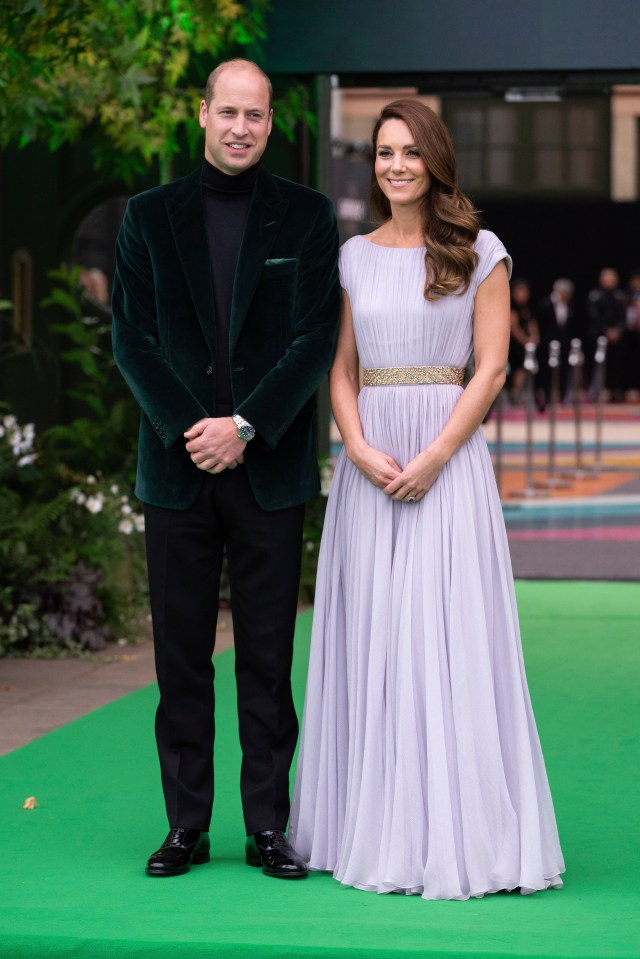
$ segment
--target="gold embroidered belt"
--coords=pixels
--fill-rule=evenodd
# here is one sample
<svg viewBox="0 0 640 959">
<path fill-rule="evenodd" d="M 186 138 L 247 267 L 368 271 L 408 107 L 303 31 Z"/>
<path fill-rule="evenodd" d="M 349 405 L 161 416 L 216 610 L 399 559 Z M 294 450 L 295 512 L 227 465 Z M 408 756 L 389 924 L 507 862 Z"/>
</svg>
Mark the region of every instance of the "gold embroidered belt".
<svg viewBox="0 0 640 959">
<path fill-rule="evenodd" d="M 410 385 L 450 385 L 463 386 L 465 368 L 434 366 L 421 366 L 419 367 L 407 367 L 368 369 L 363 370 L 363 386 Z"/>
</svg>

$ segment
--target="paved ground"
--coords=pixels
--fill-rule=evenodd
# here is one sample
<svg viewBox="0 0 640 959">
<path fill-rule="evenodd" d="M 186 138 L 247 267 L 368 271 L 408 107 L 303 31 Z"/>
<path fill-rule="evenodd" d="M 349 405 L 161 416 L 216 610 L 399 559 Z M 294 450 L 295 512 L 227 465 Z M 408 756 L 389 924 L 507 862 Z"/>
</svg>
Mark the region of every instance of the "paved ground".
<svg viewBox="0 0 640 959">
<path fill-rule="evenodd" d="M 27 659 L 0 659 L 0 756 L 109 702 L 154 682 L 153 645 L 148 638 L 136 644 L 110 648 L 107 652 L 80 659 L 39 660 Z M 222 609 L 219 616 L 216 650 L 221 652 L 233 645 L 233 637 L 230 612 Z"/>
</svg>

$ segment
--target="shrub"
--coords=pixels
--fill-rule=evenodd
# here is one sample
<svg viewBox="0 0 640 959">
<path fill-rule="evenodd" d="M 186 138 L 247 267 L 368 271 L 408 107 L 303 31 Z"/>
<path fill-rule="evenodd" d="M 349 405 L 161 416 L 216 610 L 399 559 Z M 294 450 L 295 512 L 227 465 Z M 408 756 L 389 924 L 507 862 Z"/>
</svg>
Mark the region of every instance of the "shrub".
<svg viewBox="0 0 640 959">
<path fill-rule="evenodd" d="M 12 414 L 0 418 L 0 634 L 0 655 L 102 648 L 115 631 L 126 631 L 144 593 L 144 562 L 142 538 L 143 518 L 130 505 L 128 495 L 115 483 L 99 476 L 78 474 L 59 462 L 46 447 L 38 444 L 33 424 L 20 425 Z"/>
</svg>

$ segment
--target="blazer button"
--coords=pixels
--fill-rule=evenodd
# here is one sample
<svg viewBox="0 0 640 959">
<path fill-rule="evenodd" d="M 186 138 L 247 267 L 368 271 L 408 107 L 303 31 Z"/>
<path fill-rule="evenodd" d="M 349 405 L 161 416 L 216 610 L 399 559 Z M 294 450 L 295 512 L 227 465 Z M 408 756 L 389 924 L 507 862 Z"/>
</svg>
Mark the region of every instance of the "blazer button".
<svg viewBox="0 0 640 959">
<path fill-rule="evenodd" d="M 213 370 L 212 366 L 208 366 L 206 369 L 206 375 L 212 375 L 213 371 Z"/>
</svg>

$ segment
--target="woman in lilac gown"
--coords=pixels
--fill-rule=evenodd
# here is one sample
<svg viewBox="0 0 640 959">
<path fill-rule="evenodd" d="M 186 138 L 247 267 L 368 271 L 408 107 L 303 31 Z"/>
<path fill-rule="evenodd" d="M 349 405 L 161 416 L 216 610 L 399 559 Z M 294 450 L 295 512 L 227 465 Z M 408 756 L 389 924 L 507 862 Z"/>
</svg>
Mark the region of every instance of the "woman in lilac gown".
<svg viewBox="0 0 640 959">
<path fill-rule="evenodd" d="M 503 383 L 509 339 L 509 256 L 495 234 L 479 229 L 476 211 L 457 187 L 453 148 L 444 123 L 417 99 L 389 103 L 375 127 L 372 205 L 383 224 L 371 234 L 352 238 L 341 249 L 341 278 L 344 296 L 339 346 L 330 379 L 332 406 L 344 442 L 330 493 L 320 556 L 309 672 L 290 832 L 297 849 L 316 870 L 330 871 L 342 883 L 366 890 L 420 894 L 426 899 L 464 899 L 502 890 L 534 891 L 562 885 L 563 864 L 550 792 L 526 683 L 508 546 L 492 465 L 480 425 Z M 475 373 L 463 391 L 461 377 L 474 349 Z"/>
</svg>

